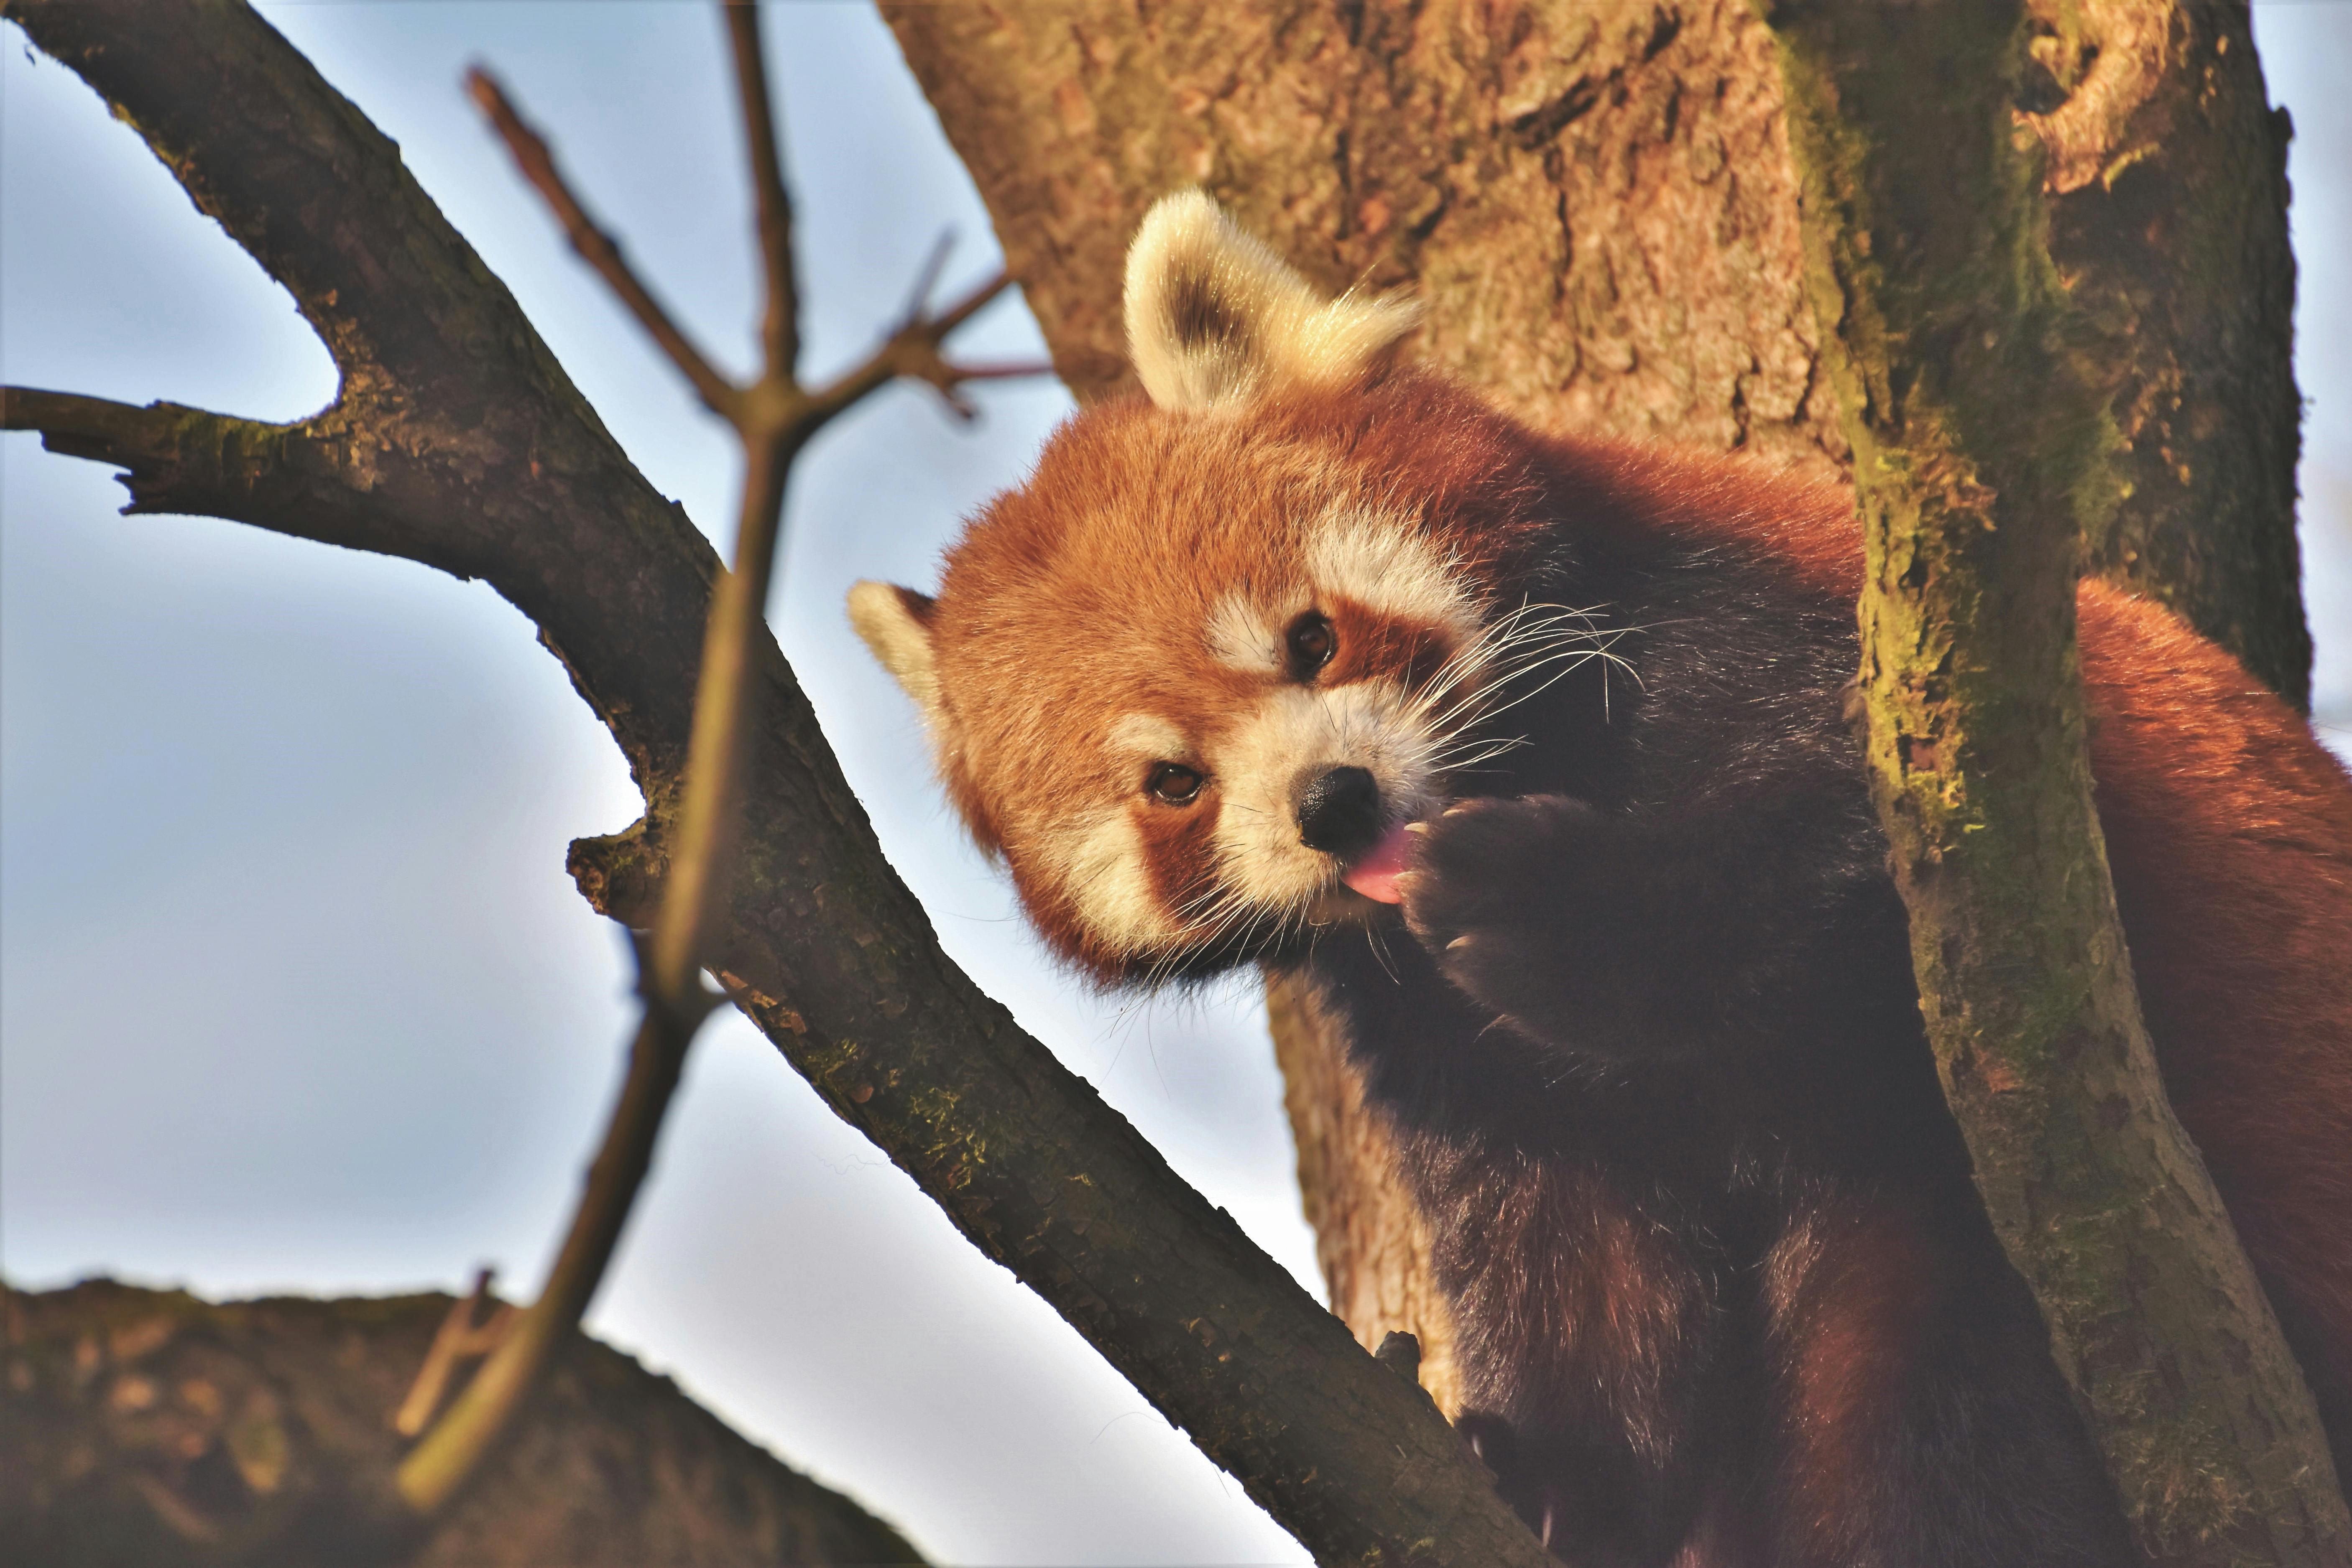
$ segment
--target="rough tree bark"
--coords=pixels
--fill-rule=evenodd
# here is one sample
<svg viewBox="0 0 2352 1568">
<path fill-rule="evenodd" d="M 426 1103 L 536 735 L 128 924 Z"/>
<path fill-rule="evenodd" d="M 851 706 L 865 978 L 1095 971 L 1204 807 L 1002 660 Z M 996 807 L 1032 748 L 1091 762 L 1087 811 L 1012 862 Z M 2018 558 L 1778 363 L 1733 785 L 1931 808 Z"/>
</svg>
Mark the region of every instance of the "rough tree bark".
<svg viewBox="0 0 2352 1568">
<path fill-rule="evenodd" d="M 1862 609 L 1865 752 L 1906 906 L 1927 1035 L 1996 1231 L 2041 1304 L 2056 1356 L 2104 1452 L 2139 1545 L 2158 1563 L 2352 1563 L 2352 1531 L 2316 1410 L 2199 1155 L 2169 1108 L 2140 1012 L 2093 800 L 2074 617 L 2076 564 L 2118 494 L 2108 372 L 2045 247 L 2040 171 L 2053 164 L 2011 110 L 2026 57 L 2021 3 L 1885 5 L 1882 0 L 1785 0 L 1767 12 L 1781 47 L 1793 144 L 1803 180 L 1808 281 L 1850 444 L 1868 559 Z M 1916 63 L 1916 78 L 1883 69 L 1896 58 Z"/>
<path fill-rule="evenodd" d="M 983 196 L 1066 380 L 1086 399 L 1124 384 L 1117 299 L 1122 246 L 1147 204 L 1169 188 L 1200 183 L 1325 286 L 1413 287 L 1429 309 L 1415 350 L 1537 422 L 1842 465 L 1850 456 L 1804 285 L 1797 193 L 1772 38 L 1746 0 L 1385 5 L 1356 0 L 1055 0 L 1015 7 L 881 3 L 886 18 Z M 2289 357 L 2294 272 L 2284 224 L 2284 117 L 2269 110 L 2242 4 L 2035 0 L 2037 74 L 2021 111 L 2051 148 L 2051 248 L 2095 332 L 2116 398 L 2121 497 L 2091 558 L 2102 573 L 2170 602 L 2292 701 L 2307 699 L 2309 647 L 2300 607 L 2293 506 L 2298 422 Z M 1279 985 L 1269 998 L 1307 1201 L 1334 1305 L 1367 1345 L 1394 1328 L 1419 1333 L 1432 1352 L 1428 1385 L 1445 1403 L 1448 1330 L 1428 1282 L 1421 1221 L 1390 1176 L 1383 1133 L 1328 1036 Z"/>
<path fill-rule="evenodd" d="M 386 1422 L 450 1303 L 441 1295 L 348 1301 L 284 1300 L 211 1305 L 184 1295 L 90 1281 L 65 1291 L 5 1295 L 5 1380 L 0 1380 L 0 1524 L 13 1562 L 49 1568 L 157 1568 L 363 1561 L 366 1547 L 334 1538 L 341 1512 L 335 1489 L 349 1475 L 389 1469 L 400 1445 Z M 652 1563 L 743 1565 L 914 1563 L 923 1561 L 895 1531 L 730 1430 L 665 1379 L 577 1333 L 567 1336 L 541 1397 L 485 1477 L 408 1568 L 637 1568 Z"/>
<path fill-rule="evenodd" d="M 142 409 L 70 394 L 8 390 L 5 426 L 42 431 L 50 449 L 123 467 L 132 511 L 215 515 L 313 540 L 400 556 L 487 582 L 528 615 L 626 755 L 649 810 L 630 834 L 575 846 L 574 871 L 597 905 L 642 925 L 659 892 L 717 559 L 702 537 L 630 466 L 505 291 L 415 183 L 391 144 L 239 0 L 9 0 L 5 14 L 108 99 L 209 214 L 289 291 L 334 357 L 342 380 L 335 403 L 309 419 L 278 426 L 160 403 Z M 716 969 L 737 1002 L 835 1109 L 910 1174 L 974 1245 L 1032 1287 L 1324 1563 L 1541 1564 L 1547 1558 L 1427 1398 L 1352 1345 L 1345 1329 L 942 955 L 922 910 L 891 872 L 772 639 L 758 648 L 753 777 Z"/>
</svg>

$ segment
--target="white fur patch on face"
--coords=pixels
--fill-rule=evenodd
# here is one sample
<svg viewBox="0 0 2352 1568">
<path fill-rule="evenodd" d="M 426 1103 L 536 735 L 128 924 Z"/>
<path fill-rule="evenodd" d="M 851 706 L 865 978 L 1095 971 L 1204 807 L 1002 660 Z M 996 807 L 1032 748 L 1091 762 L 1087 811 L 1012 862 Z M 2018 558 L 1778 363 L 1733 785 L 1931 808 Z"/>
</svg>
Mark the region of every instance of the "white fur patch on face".
<svg viewBox="0 0 2352 1568">
<path fill-rule="evenodd" d="M 1130 758 L 1147 760 L 1181 760 L 1189 754 L 1189 746 L 1181 731 L 1174 725 L 1152 715 L 1127 714 L 1113 721 L 1105 734 L 1111 749 Z"/>
<path fill-rule="evenodd" d="M 1269 614 L 1267 607 L 1237 593 L 1227 595 L 1211 611 L 1204 632 L 1212 658 L 1226 668 L 1247 674 L 1280 674 L 1285 667 L 1281 629 L 1309 607 L 1303 596 L 1283 614 Z"/>
<path fill-rule="evenodd" d="M 1402 521 L 1360 510 L 1346 510 L 1324 519 L 1309 532 L 1308 566 L 1318 591 L 1342 595 L 1378 613 L 1446 627 L 1466 642 L 1477 629 L 1476 606 L 1436 546 Z"/>
<path fill-rule="evenodd" d="M 1402 692 L 1385 683 L 1361 682 L 1328 688 L 1290 685 L 1275 689 L 1210 752 L 1224 800 L 1216 831 L 1222 882 L 1253 904 L 1300 908 L 1334 884 L 1336 869 L 1329 856 L 1301 844 L 1295 801 L 1306 780 L 1332 767 L 1355 766 L 1372 773 L 1391 821 L 1418 814 L 1426 807 L 1434 774 L 1424 718 Z"/>
<path fill-rule="evenodd" d="M 1181 933 L 1161 906 L 1145 862 L 1141 840 L 1129 807 L 1121 805 L 1056 832 L 1049 852 L 1053 869 L 1075 903 L 1081 919 L 1105 944 L 1127 953 L 1139 953 L 1176 941 Z"/>
</svg>

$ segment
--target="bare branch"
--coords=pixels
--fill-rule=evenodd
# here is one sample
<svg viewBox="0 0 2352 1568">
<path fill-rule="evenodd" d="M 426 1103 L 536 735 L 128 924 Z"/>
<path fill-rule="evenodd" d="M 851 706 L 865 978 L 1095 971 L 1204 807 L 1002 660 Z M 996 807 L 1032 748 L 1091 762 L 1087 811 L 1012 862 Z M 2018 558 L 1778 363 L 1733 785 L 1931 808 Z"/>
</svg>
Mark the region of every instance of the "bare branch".
<svg viewBox="0 0 2352 1568">
<path fill-rule="evenodd" d="M 559 1347 L 572 1336 L 604 1272 L 646 1172 L 693 1035 L 718 998 L 711 996 L 678 1008 L 641 983 L 646 1005 L 623 1088 L 559 1254 L 537 1301 L 505 1325 L 488 1359 L 453 1406 L 398 1466 L 394 1483 L 403 1500 L 424 1520 L 441 1515 L 478 1472 Z"/>
<path fill-rule="evenodd" d="M 0 1530 L 11 1564 L 109 1563 L 152 1568 L 640 1568 L 654 1563 L 920 1564 L 923 1557 L 891 1527 L 722 1426 L 672 1383 L 583 1334 L 568 1335 L 544 1389 L 512 1437 L 516 1463 L 498 1467 L 430 1541 L 415 1530 L 365 1537 L 353 1530 L 354 1497 L 373 1498 L 401 1443 L 381 1418 L 383 1391 L 415 1367 L 436 1329 L 463 1315 L 464 1304 L 434 1295 L 324 1300 L 303 1296 L 211 1304 L 177 1291 L 152 1291 L 95 1279 L 53 1292 L 6 1292 L 10 1378 L 0 1420 Z M 127 1380 L 197 1396 L 134 1403 L 108 1397 Z M 618 1472 L 631 1484 L 601 1488 L 582 1478 Z"/>
<path fill-rule="evenodd" d="M 767 374 L 790 380 L 796 376 L 799 345 L 797 271 L 793 253 L 793 207 L 783 175 L 780 135 L 765 68 L 758 5 L 730 1 L 724 5 L 754 187 L 758 236 L 765 271 L 765 306 L 762 338 Z"/>
<path fill-rule="evenodd" d="M 889 869 L 788 666 L 763 635 L 749 654 L 756 778 L 735 860 L 740 872 L 710 956 L 733 997 L 834 1109 L 907 1169 L 974 1244 L 1036 1291 L 1322 1562 L 1542 1566 L 1547 1558 L 1424 1396 L 1373 1362 L 1330 1315 L 944 956 L 920 907 Z M 666 881 L 709 606 L 722 569 L 692 524 L 632 469 L 505 291 L 401 167 L 395 150 L 244 5 L 157 8 L 146 0 L 10 0 L 10 18 L 115 105 L 219 220 L 342 346 L 338 362 L 382 372 L 242 476 L 249 491 L 329 500 L 402 552 L 481 576 L 526 613 L 621 746 L 648 801 L 647 821 L 621 839 L 575 846 L 575 874 L 608 911 L 651 909 Z M 228 496 L 219 514 L 319 538 L 306 521 Z M 979 307 L 970 301 L 924 329 L 940 333 Z M 278 222 L 291 192 L 312 221 Z"/>
<path fill-rule="evenodd" d="M 933 343 L 941 341 L 1010 287 L 1013 280 L 1009 272 L 1000 271 L 936 317 L 918 319 L 929 332 Z"/>
<path fill-rule="evenodd" d="M 404 1499 L 425 1518 L 439 1515 L 479 1471 L 541 1375 L 558 1343 L 576 1326 L 597 1290 L 645 1177 L 692 1040 L 718 998 L 699 982 L 711 929 L 723 916 L 741 824 L 741 799 L 751 739 L 751 695 L 790 467 L 810 434 L 880 383 L 858 386 L 835 402 L 810 398 L 795 380 L 797 292 L 791 247 L 790 218 L 755 7 L 725 4 L 751 147 L 768 296 L 763 372 L 747 391 L 721 385 L 727 401 L 704 400 L 730 418 L 747 457 L 733 569 L 718 580 L 705 630 L 677 826 L 677 846 L 651 936 L 636 946 L 644 1010 L 625 1083 L 556 1261 L 538 1299 L 513 1324 L 458 1401 L 400 1466 L 395 1483 Z M 669 324 L 619 255 L 566 191 L 544 143 L 520 121 L 488 74 L 476 68 L 469 85 L 581 250 L 689 374 L 716 377 Z M 938 352 L 939 340 L 1005 285 L 1000 277 L 936 323 L 915 320 L 894 335 L 902 351 L 877 358 L 880 377 L 912 373 L 933 382 L 962 418 L 974 414 Z"/>
<path fill-rule="evenodd" d="M 939 235 L 909 290 L 899 319 L 902 325 L 914 323 L 924 319 L 930 298 L 953 248 L 956 239 L 955 230 L 950 226 Z"/>
<path fill-rule="evenodd" d="M 215 487 L 238 464 L 229 460 L 298 428 L 255 422 L 166 402 L 135 406 L 80 394 L 12 386 L 0 388 L 0 428 L 40 432 L 46 450 L 112 464 L 133 473 L 131 511 L 164 509 L 142 503 L 142 489 L 178 488 L 209 480 Z"/>
<path fill-rule="evenodd" d="M 914 316 L 903 321 L 866 361 L 808 399 L 815 415 L 810 430 L 837 416 L 880 387 L 899 377 L 921 381 L 933 387 L 959 417 L 970 419 L 975 411 L 960 392 L 963 382 L 985 379 L 1004 379 L 1033 372 L 1030 366 L 1003 365 L 971 373 L 945 359 L 941 346 L 948 336 L 1011 286 L 1010 275 L 1000 272 L 936 317 Z M 1051 369 L 1042 365 L 1034 369 L 1040 373 Z"/>
<path fill-rule="evenodd" d="M 523 120 L 494 77 L 478 66 L 466 74 L 468 92 L 490 120 L 526 179 L 536 188 L 559 220 L 573 249 L 597 272 L 688 380 L 707 407 L 732 419 L 740 402 L 740 391 L 710 364 L 635 274 L 617 242 L 597 225 L 566 183 L 545 141 Z"/>
<path fill-rule="evenodd" d="M 496 1270 L 483 1267 L 468 1294 L 452 1303 L 404 1401 L 391 1421 L 394 1431 L 411 1439 L 422 1434 L 440 1409 L 449 1383 L 461 1363 L 488 1354 L 497 1348 L 511 1327 L 517 1312 L 511 1303 L 493 1302 L 488 1318 L 477 1322 L 479 1308 L 488 1301 Z"/>
<path fill-rule="evenodd" d="M 219 517 L 313 541 L 417 560 L 464 579 L 481 577 L 491 542 L 483 537 L 478 515 L 447 508 L 429 517 L 404 515 L 385 505 L 387 497 L 350 483 L 347 417 L 335 412 L 289 425 L 249 420 L 163 402 L 139 407 L 89 396 L 17 387 L 0 388 L 0 428 L 38 432 L 49 451 L 116 465 L 128 496 L 125 515 L 178 514 Z"/>
<path fill-rule="evenodd" d="M 1055 374 L 1053 366 L 1046 361 L 1014 361 L 974 363 L 950 361 L 950 367 L 957 380 L 963 382 L 1038 378 Z"/>
</svg>

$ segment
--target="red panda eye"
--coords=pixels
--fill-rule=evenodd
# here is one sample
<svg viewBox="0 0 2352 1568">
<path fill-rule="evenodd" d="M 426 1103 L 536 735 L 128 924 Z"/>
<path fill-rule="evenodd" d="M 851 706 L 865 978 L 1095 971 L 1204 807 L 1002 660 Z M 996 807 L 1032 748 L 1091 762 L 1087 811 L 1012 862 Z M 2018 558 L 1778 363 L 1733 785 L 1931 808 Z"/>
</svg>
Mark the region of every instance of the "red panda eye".
<svg viewBox="0 0 2352 1568">
<path fill-rule="evenodd" d="M 1160 762 L 1154 765 L 1148 778 L 1146 787 L 1149 792 L 1162 802 L 1173 805 L 1188 804 L 1198 795 L 1203 779 L 1198 771 L 1180 764 Z"/>
<path fill-rule="evenodd" d="M 1336 651 L 1336 633 L 1328 619 L 1318 612 L 1309 612 L 1295 621 L 1286 636 L 1292 676 L 1302 681 L 1309 678 L 1329 662 Z"/>
</svg>

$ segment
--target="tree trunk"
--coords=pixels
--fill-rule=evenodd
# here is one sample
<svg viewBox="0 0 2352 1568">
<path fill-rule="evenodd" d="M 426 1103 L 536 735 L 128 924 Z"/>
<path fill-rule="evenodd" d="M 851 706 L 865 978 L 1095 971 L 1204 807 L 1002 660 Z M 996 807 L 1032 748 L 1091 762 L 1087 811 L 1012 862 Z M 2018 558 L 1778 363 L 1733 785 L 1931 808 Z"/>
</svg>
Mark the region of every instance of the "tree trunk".
<svg viewBox="0 0 2352 1568">
<path fill-rule="evenodd" d="M 0 1534 L 20 1568 L 135 1568 L 364 1560 L 369 1543 L 337 1539 L 339 1493 L 373 1483 L 403 1446 L 387 1423 L 451 1303 L 446 1296 L 205 1303 L 181 1292 L 149 1291 L 98 1281 L 47 1293 L 5 1292 L 5 1383 L 0 1383 Z M 573 1333 L 508 1447 L 409 1568 L 632 1568 L 658 1562 L 726 1565 L 919 1563 L 923 1560 L 889 1527 L 743 1438 L 630 1358 Z"/>
<path fill-rule="evenodd" d="M 1117 300 L 1124 246 L 1146 206 L 1168 189 L 1200 183 L 1324 287 L 1414 287 L 1429 312 L 1415 351 L 1538 423 L 1749 451 L 1795 464 L 1848 458 L 1803 282 L 1797 190 L 1771 36 L 1745 0 L 1381 6 L 1362 0 L 1067 0 L 1015 7 L 883 4 L 885 16 L 984 198 L 1062 373 L 1083 401 L 1126 383 Z M 2293 510 L 2298 412 L 2288 362 L 2294 272 L 2284 224 L 2284 123 L 2268 110 L 2243 5 L 2046 0 L 2032 126 L 2052 148 L 2052 250 L 2092 320 L 2116 401 L 2125 493 L 2090 557 L 2098 570 L 2174 605 L 2294 702 L 2307 700 L 2309 648 L 2300 606 Z M 1269 998 L 1306 1197 L 1333 1304 L 1368 1346 L 1394 1328 L 1423 1335 L 1432 1392 L 1449 1399 L 1447 1334 L 1419 1221 L 1391 1176 L 1382 1129 L 1329 1035 L 1279 986 Z"/>
<path fill-rule="evenodd" d="M 2022 5 L 1978 0 L 1889 7 L 1880 0 L 1788 0 L 1773 8 L 1804 195 L 1809 275 L 1853 460 L 1868 563 L 1861 601 L 1865 753 L 1909 926 L 1927 1034 L 1994 1228 L 2041 1305 L 2054 1352 L 2148 1560 L 2168 1564 L 2341 1564 L 2352 1559 L 2352 1532 L 2317 1412 L 2202 1162 L 2171 1112 L 2142 1018 L 2093 800 L 2076 634 L 2074 568 L 2120 493 L 2106 369 L 2047 249 L 2041 176 L 2065 177 L 2065 162 L 2018 135 L 2011 107 L 2028 60 Z M 1917 62 L 1916 80 L 1882 68 L 1896 58 Z"/>
</svg>

